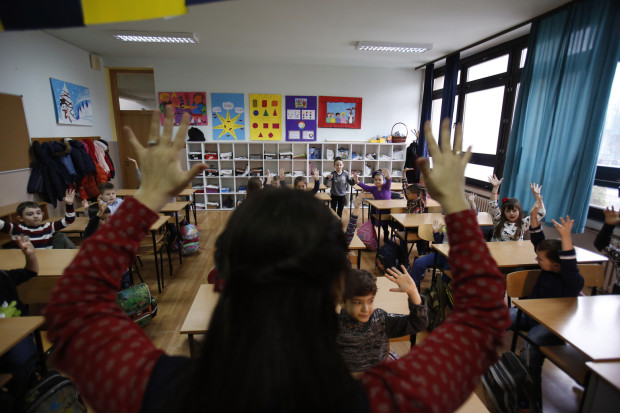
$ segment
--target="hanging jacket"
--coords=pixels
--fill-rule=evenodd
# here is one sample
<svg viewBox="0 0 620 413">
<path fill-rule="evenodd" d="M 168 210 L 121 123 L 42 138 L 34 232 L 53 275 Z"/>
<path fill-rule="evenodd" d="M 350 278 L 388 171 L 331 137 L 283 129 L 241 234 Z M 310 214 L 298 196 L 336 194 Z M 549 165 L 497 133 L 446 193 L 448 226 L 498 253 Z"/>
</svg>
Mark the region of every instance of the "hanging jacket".
<svg viewBox="0 0 620 413">
<path fill-rule="evenodd" d="M 410 168 L 416 168 L 417 153 L 417 143 L 418 142 L 414 141 L 407 147 L 406 154 L 405 167 Z M 419 183 L 419 172 L 417 169 L 413 171 L 406 171 L 407 177 L 406 175 L 407 182 L 412 183 Z"/>
<path fill-rule="evenodd" d="M 88 153 L 83 143 L 79 141 L 75 140 L 70 140 L 69 143 L 71 147 L 70 155 L 74 166 L 75 167 L 78 181 L 80 181 L 86 176 L 95 173 L 96 171 L 95 165 L 92 159 Z"/>
<path fill-rule="evenodd" d="M 96 151 L 95 146 L 93 141 L 89 139 L 84 139 L 83 142 L 85 146 L 95 165 L 96 171 L 95 178 L 98 185 L 104 182 L 109 181 L 109 173 L 104 170 L 99 164 L 96 157 Z"/>
<path fill-rule="evenodd" d="M 107 146 L 98 140 L 94 141 L 93 140 L 95 151 L 96 159 L 99 165 L 109 174 L 110 170 L 105 158 L 105 149 L 107 149 Z"/>
<path fill-rule="evenodd" d="M 110 178 L 114 179 L 115 175 L 115 170 L 114 165 L 111 158 L 109 154 L 109 145 L 106 140 L 102 139 L 98 140 L 103 143 L 106 146 L 105 151 L 105 157 L 106 163 L 107 163 L 110 170 Z"/>
<path fill-rule="evenodd" d="M 43 186 L 41 195 L 46 202 L 51 203 L 55 208 L 57 205 L 57 201 L 63 199 L 65 194 L 65 190 L 71 181 L 68 173 L 60 163 L 54 160 L 52 146 L 48 141 L 41 144 L 36 140 L 32 145 L 32 149 L 35 160 L 39 166 L 38 170 L 43 176 Z"/>
<path fill-rule="evenodd" d="M 77 174 L 70 155 L 71 149 L 70 145 L 67 143 L 63 143 L 58 141 L 50 142 L 52 149 L 52 153 L 55 159 L 59 161 L 66 170 L 69 175 L 71 182 L 77 182 L 78 179 Z"/>
</svg>

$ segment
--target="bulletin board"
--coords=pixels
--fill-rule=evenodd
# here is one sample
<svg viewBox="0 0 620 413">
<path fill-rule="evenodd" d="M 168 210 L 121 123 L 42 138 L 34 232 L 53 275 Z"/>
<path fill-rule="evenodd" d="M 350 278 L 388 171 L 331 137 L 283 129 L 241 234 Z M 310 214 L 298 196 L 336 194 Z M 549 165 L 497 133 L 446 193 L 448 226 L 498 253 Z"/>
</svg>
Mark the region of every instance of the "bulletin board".
<svg viewBox="0 0 620 413">
<path fill-rule="evenodd" d="M 5 94 L 0 94 L 0 125 L 3 125 L 0 129 L 0 172 L 29 168 L 30 161 L 29 156 L 30 140 L 21 96 Z"/>
</svg>

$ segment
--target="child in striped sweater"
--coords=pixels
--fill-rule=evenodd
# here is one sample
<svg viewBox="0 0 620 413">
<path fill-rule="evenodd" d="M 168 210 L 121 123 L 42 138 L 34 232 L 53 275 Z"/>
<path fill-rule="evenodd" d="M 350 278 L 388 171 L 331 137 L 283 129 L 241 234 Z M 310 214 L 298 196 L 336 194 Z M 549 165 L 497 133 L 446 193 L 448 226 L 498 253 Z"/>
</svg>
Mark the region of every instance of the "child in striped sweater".
<svg viewBox="0 0 620 413">
<path fill-rule="evenodd" d="M 28 237 L 36 249 L 51 249 L 54 247 L 58 248 L 62 242 L 62 248 L 76 248 L 65 236 L 61 243 L 53 243 L 54 234 L 75 221 L 75 214 L 73 204 L 75 194 L 75 190 L 71 189 L 66 189 L 64 200 L 66 207 L 65 216 L 63 219 L 52 222 L 43 223 L 43 214 L 41 208 L 37 203 L 29 201 L 24 202 L 19 205 L 16 210 L 20 224 L 14 224 L 0 220 L 0 231 L 9 234 L 14 241 L 18 235 L 24 235 Z"/>
</svg>

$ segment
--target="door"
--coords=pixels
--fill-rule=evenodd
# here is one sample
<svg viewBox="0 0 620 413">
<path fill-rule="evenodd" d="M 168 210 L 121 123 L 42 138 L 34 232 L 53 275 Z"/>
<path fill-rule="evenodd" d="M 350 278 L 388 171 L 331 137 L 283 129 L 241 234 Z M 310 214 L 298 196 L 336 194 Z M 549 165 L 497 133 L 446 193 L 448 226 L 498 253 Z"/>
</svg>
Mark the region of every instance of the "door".
<svg viewBox="0 0 620 413">
<path fill-rule="evenodd" d="M 144 110 L 120 110 L 120 125 L 130 127 L 141 144 L 146 147 L 148 138 L 150 131 L 150 126 L 153 112 Z M 139 184 L 134 168 L 133 163 L 126 161 L 129 156 L 137 161 L 136 152 L 124 133 L 118 140 L 119 156 L 123 165 L 123 171 L 122 176 L 123 188 L 129 189 L 138 188 Z"/>
</svg>

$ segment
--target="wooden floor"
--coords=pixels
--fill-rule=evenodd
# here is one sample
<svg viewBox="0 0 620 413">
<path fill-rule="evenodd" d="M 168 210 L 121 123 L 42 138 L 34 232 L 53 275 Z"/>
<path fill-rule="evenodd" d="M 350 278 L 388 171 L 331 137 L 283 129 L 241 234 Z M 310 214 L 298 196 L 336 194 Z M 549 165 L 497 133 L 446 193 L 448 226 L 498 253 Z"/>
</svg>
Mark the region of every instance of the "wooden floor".
<svg viewBox="0 0 620 413">
<path fill-rule="evenodd" d="M 178 334 L 200 284 L 206 283 L 207 274 L 214 266 L 213 254 L 215 241 L 230 216 L 231 211 L 198 211 L 198 225 L 200 232 L 200 253 L 183 258 L 183 264 L 179 265 L 178 255 L 173 255 L 174 276 L 169 278 L 166 261 L 164 262 L 166 287 L 161 294 L 157 294 L 157 286 L 154 274 L 154 266 L 152 258 L 144 260 L 144 267 L 141 271 L 145 279 L 158 301 L 158 315 L 145 330 L 157 347 L 172 355 L 182 355 L 189 356 L 189 348 L 187 338 Z M 578 411 L 582 389 L 559 369 L 547 361 L 543 369 L 544 413 L 570 413 Z M 363 253 L 362 269 L 366 269 L 377 275 L 381 275 L 375 270 L 374 261 L 375 253 Z M 401 342 L 394 344 L 392 348 L 401 355 L 410 351 L 410 344 Z M 511 336 L 507 336 L 504 341 L 504 346 L 498 350 L 498 354 L 508 350 Z M 462 410 L 466 412 L 482 411 L 474 407 Z M 343 217 L 346 222 L 348 218 L 348 207 Z M 418 343 L 425 337 L 424 333 L 418 336 Z M 474 406 L 481 406 L 476 399 Z M 482 390 L 478 389 L 477 394 L 482 395 Z M 414 250 L 411 259 L 416 254 Z M 427 282 L 428 276 L 422 283 Z"/>
</svg>

